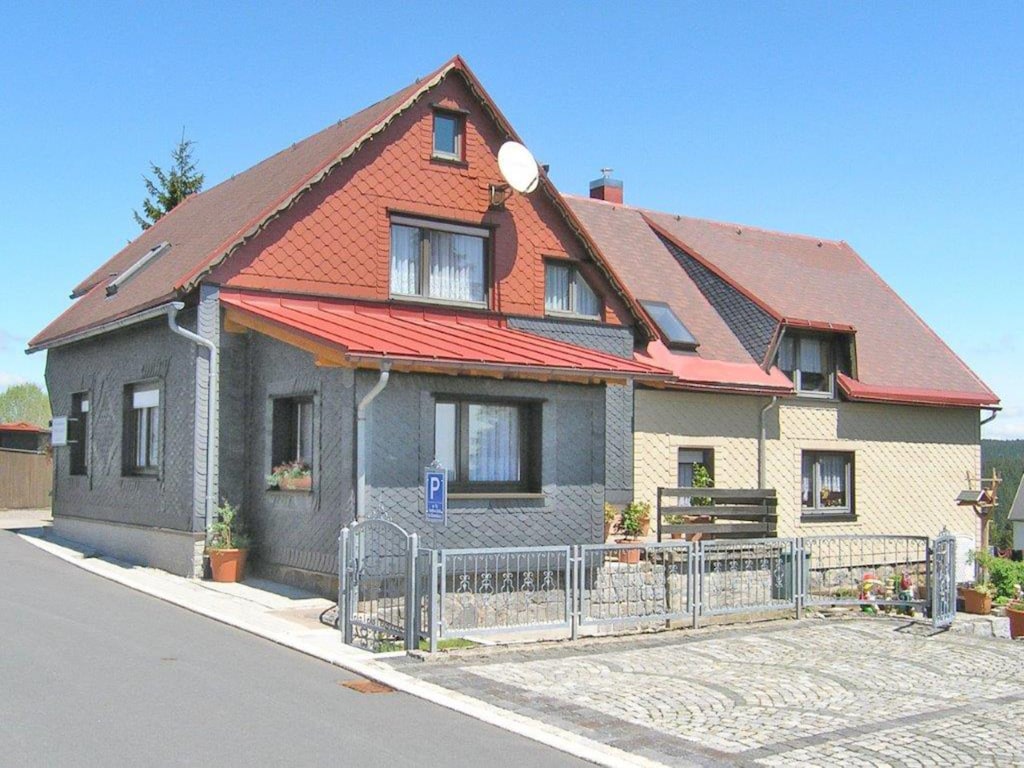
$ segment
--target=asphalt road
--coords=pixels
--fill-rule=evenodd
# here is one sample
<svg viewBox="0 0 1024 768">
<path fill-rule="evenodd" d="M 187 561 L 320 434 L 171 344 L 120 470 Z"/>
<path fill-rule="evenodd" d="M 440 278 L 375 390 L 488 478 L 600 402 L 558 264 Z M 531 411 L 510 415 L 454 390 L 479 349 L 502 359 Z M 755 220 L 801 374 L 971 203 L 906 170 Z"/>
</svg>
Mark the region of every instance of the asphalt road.
<svg viewBox="0 0 1024 768">
<path fill-rule="evenodd" d="M 8 531 L 0 531 L 0 766 L 389 766 L 513 766 L 523 768 L 587 764 L 572 757 L 437 706 L 398 692 L 361 694 L 340 685 L 357 678 L 327 664 L 109 582 L 44 553 Z"/>
</svg>

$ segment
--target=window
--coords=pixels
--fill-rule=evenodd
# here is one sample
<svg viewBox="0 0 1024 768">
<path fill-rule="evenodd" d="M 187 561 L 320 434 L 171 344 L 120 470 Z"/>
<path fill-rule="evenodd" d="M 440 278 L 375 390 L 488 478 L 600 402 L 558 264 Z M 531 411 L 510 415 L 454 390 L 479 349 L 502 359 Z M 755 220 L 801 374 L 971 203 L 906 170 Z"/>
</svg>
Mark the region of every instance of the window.
<svg viewBox="0 0 1024 768">
<path fill-rule="evenodd" d="M 393 217 L 391 224 L 391 271 L 390 288 L 392 296 L 412 296 L 436 300 L 478 304 L 486 304 L 485 277 L 485 253 L 489 234 L 486 229 L 456 225 L 428 223 L 402 217 Z"/>
<path fill-rule="evenodd" d="M 668 347 L 690 351 L 695 351 L 699 343 L 670 307 L 667 303 L 644 300 L 639 300 L 642 306 L 657 326 L 665 338 Z"/>
<path fill-rule="evenodd" d="M 540 403 L 496 401 L 475 402 L 454 400 L 438 400 L 435 406 L 435 458 L 448 472 L 452 492 L 518 492 L 540 491 Z"/>
<path fill-rule="evenodd" d="M 677 487 L 713 487 L 714 459 L 714 451 L 710 449 L 679 448 L 677 456 Z M 679 502 L 680 506 L 691 506 L 695 502 L 689 497 L 680 497 Z M 707 506 L 703 502 L 698 506 Z"/>
<path fill-rule="evenodd" d="M 160 428 L 161 393 L 158 383 L 150 383 L 129 385 L 126 389 L 125 404 L 124 457 L 124 467 L 126 474 L 157 474 L 159 466 L 161 441 Z"/>
<path fill-rule="evenodd" d="M 794 382 L 797 392 L 806 394 L 829 395 L 834 394 L 834 345 L 831 339 L 826 336 L 791 333 L 787 333 L 781 340 L 778 353 L 778 367 Z"/>
<path fill-rule="evenodd" d="M 89 470 L 88 466 L 90 435 L 89 415 L 90 407 L 89 393 L 77 393 L 72 395 L 72 403 L 68 429 L 69 433 L 70 475 L 87 475 Z"/>
<path fill-rule="evenodd" d="M 805 516 L 838 514 L 845 515 L 852 515 L 854 510 L 853 501 L 853 453 L 805 451 L 802 455 L 802 511 Z"/>
<path fill-rule="evenodd" d="M 273 399 L 271 461 L 274 468 L 287 464 L 299 464 L 310 470 L 313 463 L 313 402 L 311 397 L 289 397 Z"/>
<path fill-rule="evenodd" d="M 433 156 L 441 159 L 460 161 L 464 159 L 463 145 L 464 125 L 464 117 L 456 113 L 438 111 L 434 113 L 433 122 Z"/>
<path fill-rule="evenodd" d="M 601 313 L 601 302 L 582 276 L 577 266 L 572 264 L 548 262 L 545 266 L 545 310 L 549 312 L 593 318 L 599 318 Z"/>
</svg>

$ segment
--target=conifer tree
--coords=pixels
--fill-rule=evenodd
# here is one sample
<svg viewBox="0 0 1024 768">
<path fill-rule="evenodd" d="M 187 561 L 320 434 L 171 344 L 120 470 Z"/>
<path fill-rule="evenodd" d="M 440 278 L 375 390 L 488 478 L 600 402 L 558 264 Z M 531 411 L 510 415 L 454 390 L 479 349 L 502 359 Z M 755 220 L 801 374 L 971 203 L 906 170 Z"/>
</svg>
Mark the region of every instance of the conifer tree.
<svg viewBox="0 0 1024 768">
<path fill-rule="evenodd" d="M 172 153 L 173 165 L 168 172 L 153 163 L 149 163 L 155 180 L 143 175 L 144 182 L 149 196 L 142 202 L 143 214 L 133 211 L 135 221 L 145 230 L 190 195 L 201 190 L 204 180 L 204 174 L 197 171 L 196 164 L 192 156 L 194 141 L 185 139 L 184 130 L 181 140 Z"/>
</svg>

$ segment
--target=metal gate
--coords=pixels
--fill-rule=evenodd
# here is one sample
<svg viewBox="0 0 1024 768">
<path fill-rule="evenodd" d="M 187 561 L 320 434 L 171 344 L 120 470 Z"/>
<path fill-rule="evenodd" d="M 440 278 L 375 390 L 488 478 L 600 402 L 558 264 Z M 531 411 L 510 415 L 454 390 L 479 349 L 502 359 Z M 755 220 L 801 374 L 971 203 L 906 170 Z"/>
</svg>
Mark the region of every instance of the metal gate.
<svg viewBox="0 0 1024 768">
<path fill-rule="evenodd" d="M 956 537 L 945 530 L 932 542 L 932 579 L 931 610 L 933 628 L 947 628 L 954 622 L 956 611 Z"/>
<path fill-rule="evenodd" d="M 415 649 L 418 621 L 414 586 L 416 569 L 417 535 L 408 533 L 396 524 L 382 519 L 368 519 L 353 524 L 342 530 L 339 540 L 339 623 L 345 643 L 361 645 L 376 650 Z"/>
</svg>

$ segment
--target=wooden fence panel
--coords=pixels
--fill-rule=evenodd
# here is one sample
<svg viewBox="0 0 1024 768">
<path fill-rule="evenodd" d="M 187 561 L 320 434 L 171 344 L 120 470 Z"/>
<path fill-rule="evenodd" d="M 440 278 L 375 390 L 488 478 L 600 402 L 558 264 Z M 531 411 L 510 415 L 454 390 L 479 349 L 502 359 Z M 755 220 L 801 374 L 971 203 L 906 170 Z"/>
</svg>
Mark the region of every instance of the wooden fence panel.
<svg viewBox="0 0 1024 768">
<path fill-rule="evenodd" d="M 52 486 L 52 460 L 47 454 L 0 449 L 0 509 L 47 508 L 51 506 L 50 494 Z"/>
</svg>

